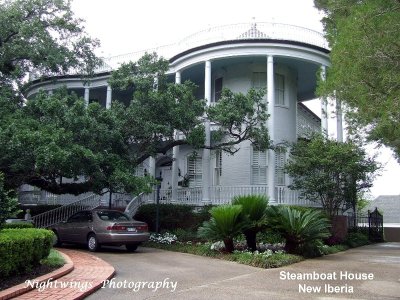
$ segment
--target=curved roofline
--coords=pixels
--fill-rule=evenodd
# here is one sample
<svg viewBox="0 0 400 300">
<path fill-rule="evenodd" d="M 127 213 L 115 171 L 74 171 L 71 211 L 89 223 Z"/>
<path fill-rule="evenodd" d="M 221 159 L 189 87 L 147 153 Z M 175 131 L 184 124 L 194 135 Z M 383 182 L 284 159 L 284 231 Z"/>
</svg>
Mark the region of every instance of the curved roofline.
<svg viewBox="0 0 400 300">
<path fill-rule="evenodd" d="M 236 39 L 238 40 L 233 40 L 217 42 L 203 45 L 189 49 L 178 54 L 169 59 L 169 62 L 172 63 L 180 58 L 184 57 L 184 56 L 197 51 L 217 46 L 229 45 L 234 44 L 248 43 L 253 44 L 251 43 L 282 44 L 287 44 L 296 46 L 300 46 L 308 48 L 322 52 L 326 54 L 330 54 L 330 50 L 314 45 L 301 42 L 293 41 L 289 40 L 269 39 Z"/>
</svg>

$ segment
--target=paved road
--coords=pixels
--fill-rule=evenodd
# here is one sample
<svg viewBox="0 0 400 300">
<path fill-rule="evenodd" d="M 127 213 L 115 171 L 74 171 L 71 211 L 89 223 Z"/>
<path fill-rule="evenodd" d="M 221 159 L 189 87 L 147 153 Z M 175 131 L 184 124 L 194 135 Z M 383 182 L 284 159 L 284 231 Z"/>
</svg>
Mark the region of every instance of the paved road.
<svg viewBox="0 0 400 300">
<path fill-rule="evenodd" d="M 96 255 L 113 265 L 117 271 L 112 287 L 108 286 L 96 292 L 87 298 L 95 300 L 128 299 L 322 299 L 400 299 L 400 243 L 387 243 L 361 247 L 344 252 L 302 262 L 278 269 L 260 269 L 220 260 L 147 248 L 139 248 L 136 253 L 127 253 L 122 249 L 110 249 L 104 250 Z M 289 279 L 290 276 L 300 277 L 309 276 L 327 276 L 327 280 L 311 280 Z M 134 292 L 135 286 L 140 290 Z M 341 291 L 335 293 L 334 288 Z M 156 291 L 157 283 L 160 287 Z M 175 288 L 172 282 L 176 283 Z"/>
</svg>

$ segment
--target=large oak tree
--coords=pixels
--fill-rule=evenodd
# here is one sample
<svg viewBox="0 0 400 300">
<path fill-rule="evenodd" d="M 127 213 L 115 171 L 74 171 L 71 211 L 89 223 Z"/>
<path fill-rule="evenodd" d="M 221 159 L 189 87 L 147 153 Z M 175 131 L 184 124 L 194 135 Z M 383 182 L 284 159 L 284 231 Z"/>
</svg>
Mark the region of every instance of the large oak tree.
<svg viewBox="0 0 400 300">
<path fill-rule="evenodd" d="M 368 139 L 390 147 L 400 159 L 400 18 L 400 2 L 396 0 L 314 0 L 316 6 L 327 14 L 323 21 L 327 38 L 331 47 L 331 59 L 332 65 L 328 70 L 326 83 L 320 82 L 320 94 L 336 97 L 344 102 L 347 108 L 347 119 L 351 134 L 365 133 Z"/>
<path fill-rule="evenodd" d="M 98 62 L 92 51 L 96 43 L 85 35 L 81 22 L 73 17 L 68 1 L 56 0 L 30 0 L 26 1 L 5 1 L 0 12 L 0 21 L 3 26 L 0 30 L 0 79 L 2 83 L 0 87 L 0 172 L 5 173 L 5 188 L 15 188 L 24 182 L 55 193 L 65 193 L 80 194 L 88 191 L 99 192 L 105 189 L 135 193 L 145 190 L 151 183 L 151 178 L 141 178 L 134 175 L 138 165 L 150 156 L 167 152 L 177 145 L 189 144 L 196 148 L 222 149 L 234 154 L 242 141 L 249 140 L 262 149 L 270 147 L 268 132 L 265 127 L 267 118 L 266 105 L 262 99 L 262 93 L 251 89 L 246 95 L 225 90 L 219 102 L 214 107 L 206 107 L 205 101 L 194 97 L 196 86 L 188 81 L 178 85 L 168 82 L 166 74 L 169 62 L 152 54 L 147 54 L 138 61 L 125 64 L 111 75 L 110 82 L 114 89 L 133 88 L 134 92 L 128 107 L 114 100 L 111 109 L 106 109 L 95 103 L 90 104 L 86 107 L 83 100 L 63 89 L 56 91 L 52 95 L 42 92 L 23 105 L 21 90 L 25 73 L 35 71 L 42 75 L 55 75 L 75 69 L 90 75 Z M 204 122 L 207 118 L 216 129 L 212 136 L 212 144 L 205 144 Z M 175 132 L 180 132 L 180 137 L 176 138 Z"/>
</svg>

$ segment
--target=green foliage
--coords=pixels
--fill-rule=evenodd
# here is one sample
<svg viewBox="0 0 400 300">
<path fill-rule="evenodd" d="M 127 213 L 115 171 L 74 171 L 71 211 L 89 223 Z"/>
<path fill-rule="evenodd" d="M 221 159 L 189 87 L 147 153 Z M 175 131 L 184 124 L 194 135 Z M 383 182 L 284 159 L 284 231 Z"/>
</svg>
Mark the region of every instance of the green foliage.
<svg viewBox="0 0 400 300">
<path fill-rule="evenodd" d="M 290 153 L 290 158 L 285 167 L 286 172 L 293 178 L 293 182 L 290 188 L 300 191 L 303 198 L 320 203 L 329 217 L 336 215 L 341 207 L 348 201 L 353 202 L 357 197 L 357 193 L 364 191 L 371 187 L 374 176 L 374 172 L 379 168 L 373 159 L 368 157 L 363 149 L 350 141 L 343 143 L 328 139 L 320 135 L 313 135 L 310 140 L 301 140 L 292 146 Z M 351 202 L 348 206 L 352 206 Z"/>
<path fill-rule="evenodd" d="M 0 226 L 4 223 L 6 219 L 18 213 L 18 203 L 16 199 L 16 198 L 11 197 L 11 192 L 5 190 L 4 185 L 4 177 L 3 173 L 0 172 Z"/>
<path fill-rule="evenodd" d="M 248 247 L 253 251 L 257 251 L 256 242 L 256 237 L 257 233 L 263 229 L 266 223 L 266 217 L 265 213 L 268 206 L 268 200 L 266 196 L 258 195 L 249 195 L 245 196 L 237 196 L 232 199 L 232 204 L 242 206 L 242 213 L 244 217 L 246 225 L 242 233 L 245 235 Z"/>
<path fill-rule="evenodd" d="M 400 19 L 399 2 L 395 0 L 364 0 L 360 1 L 346 0 L 327 1 L 323 0 L 314 0 L 316 6 L 325 12 L 324 22 L 326 35 L 331 47 L 331 64 L 327 73 L 327 80 L 319 84 L 319 94 L 336 97 L 344 102 L 347 108 L 347 123 L 351 134 L 356 136 L 363 132 L 367 133 L 367 138 L 389 147 L 395 152 L 396 156 L 400 159 L 400 117 L 399 113 L 400 97 L 400 70 L 398 62 L 400 61 L 400 47 L 398 42 L 400 38 Z"/>
<path fill-rule="evenodd" d="M 349 246 L 341 244 L 339 244 L 337 245 L 329 246 L 325 245 L 322 247 L 320 247 L 320 252 L 321 250 L 322 255 L 326 255 L 333 254 L 340 252 L 345 251 L 349 249 Z"/>
<path fill-rule="evenodd" d="M 209 219 L 206 215 L 204 216 L 193 211 L 193 207 L 188 205 L 176 204 L 160 204 L 159 209 L 160 223 L 159 223 L 161 231 L 172 231 L 178 228 L 181 228 L 187 230 L 196 230 L 202 222 Z M 140 206 L 137 212 L 134 217 L 134 219 L 146 222 L 148 225 L 150 231 L 155 231 L 156 215 L 156 204 L 146 204 L 141 206 Z"/>
<path fill-rule="evenodd" d="M 238 141 L 249 140 L 257 147 L 262 150 L 271 148 L 271 143 L 269 137 L 268 130 L 265 125 L 269 115 L 267 114 L 265 101 L 263 99 L 264 91 L 260 90 L 250 89 L 246 95 L 239 93 L 234 93 L 228 89 L 224 89 L 220 99 L 215 105 L 208 107 L 207 112 L 208 116 L 212 123 L 220 126 L 216 132 L 213 132 L 213 138 L 220 148 L 231 153 L 235 153 L 238 149 L 234 146 L 238 144 Z"/>
<path fill-rule="evenodd" d="M 5 223 L 0 226 L 1 229 L 15 229 L 30 228 L 34 228 L 34 225 L 32 223 L 28 222 L 17 222 L 13 223 Z"/>
<path fill-rule="evenodd" d="M 13 81 L 20 84 L 27 73 L 35 70 L 45 75 L 57 74 L 68 71 L 72 67 L 90 74 L 99 61 L 92 52 L 98 46 L 98 42 L 88 37 L 85 32 L 82 24 L 82 20 L 75 18 L 70 6 L 70 1 L 62 0 L 6 0 L 1 3 L 0 20 L 1 27 L 0 60 L 0 84 L 9 84 Z"/>
<path fill-rule="evenodd" d="M 24 229 L 2 229 L 0 232 L 0 278 L 4 278 L 17 273 L 22 273 L 39 264 L 41 259 L 46 258 L 49 254 L 52 247 L 53 239 L 53 232 L 45 229 L 39 229 L 28 228 Z"/>
<path fill-rule="evenodd" d="M 145 245 L 149 247 L 157 248 L 166 250 L 192 254 L 197 255 L 222 259 L 261 268 L 276 268 L 288 265 L 302 261 L 304 258 L 300 256 L 286 253 L 274 253 L 271 255 L 255 254 L 248 252 L 223 253 L 210 249 L 210 244 L 174 243 L 176 244 L 162 244 L 146 242 Z"/>
<path fill-rule="evenodd" d="M 231 253 L 234 249 L 233 242 L 233 238 L 239 235 L 242 231 L 245 226 L 244 219 L 242 212 L 242 206 L 238 205 L 223 205 L 221 206 L 215 207 L 210 210 L 211 216 L 212 216 L 210 220 L 203 223 L 203 226 L 198 229 L 198 233 L 199 237 L 203 237 L 214 241 L 221 240 L 224 242 L 226 251 Z"/>
<path fill-rule="evenodd" d="M 44 265 L 51 267 L 60 267 L 64 265 L 65 263 L 65 261 L 63 257 L 59 252 L 54 249 L 50 249 L 50 252 L 48 256 L 40 261 L 41 264 Z"/>
<path fill-rule="evenodd" d="M 267 211 L 267 217 L 270 227 L 279 232 L 286 240 L 285 249 L 288 253 L 306 255 L 311 253 L 319 245 L 315 244 L 320 240 L 329 237 L 330 234 L 329 229 L 329 221 L 322 213 L 316 210 L 301 211 L 285 206 L 270 206 Z"/>
<path fill-rule="evenodd" d="M 345 245 L 347 245 L 352 248 L 361 246 L 369 244 L 369 242 L 368 235 L 360 232 L 349 232 L 344 242 Z"/>
</svg>

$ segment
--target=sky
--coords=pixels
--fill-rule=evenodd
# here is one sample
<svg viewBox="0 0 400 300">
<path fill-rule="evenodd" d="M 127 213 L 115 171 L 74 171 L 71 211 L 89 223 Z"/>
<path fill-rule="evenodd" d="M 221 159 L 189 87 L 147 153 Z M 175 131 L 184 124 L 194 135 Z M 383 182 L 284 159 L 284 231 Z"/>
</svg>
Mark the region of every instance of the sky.
<svg viewBox="0 0 400 300">
<path fill-rule="evenodd" d="M 251 22 L 271 22 L 291 24 L 308 28 L 321 32 L 323 28 L 320 21 L 323 16 L 313 5 L 313 0 L 248 0 L 244 1 L 230 0 L 205 0 L 201 1 L 175 0 L 99 0 L 95 1 L 83 0 L 73 0 L 72 8 L 76 16 L 85 20 L 85 29 L 91 36 L 100 40 L 101 46 L 96 53 L 100 56 L 105 57 L 139 51 L 164 45 L 175 43 L 188 36 L 201 30 L 220 25 Z M 379 177 L 375 180 L 370 197 L 374 198 L 380 195 L 400 195 L 400 187 L 398 180 L 400 173 L 400 166 L 393 157 L 390 150 L 383 148 L 376 150 L 372 144 L 368 148 L 370 153 L 380 153 L 377 160 L 385 166 Z M 329 118 L 329 135 L 336 136 L 336 123 L 334 118 Z M 320 117 L 320 101 L 316 100 L 307 104 Z"/>
</svg>

